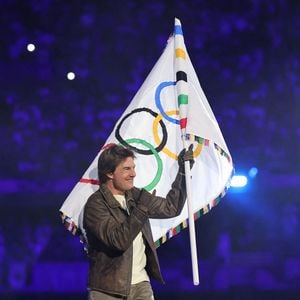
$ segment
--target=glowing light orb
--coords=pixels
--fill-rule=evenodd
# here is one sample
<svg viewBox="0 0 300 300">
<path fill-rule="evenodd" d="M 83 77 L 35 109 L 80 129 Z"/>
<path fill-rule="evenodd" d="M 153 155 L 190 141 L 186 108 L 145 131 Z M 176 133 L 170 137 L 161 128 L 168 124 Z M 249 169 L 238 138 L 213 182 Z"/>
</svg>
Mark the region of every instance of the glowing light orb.
<svg viewBox="0 0 300 300">
<path fill-rule="evenodd" d="M 27 46 L 27 50 L 30 52 L 33 52 L 35 49 L 35 45 L 31 43 L 30 42 Z"/>
<path fill-rule="evenodd" d="M 69 80 L 74 80 L 75 78 L 75 73 L 73 72 L 68 72 L 67 77 Z"/>
</svg>

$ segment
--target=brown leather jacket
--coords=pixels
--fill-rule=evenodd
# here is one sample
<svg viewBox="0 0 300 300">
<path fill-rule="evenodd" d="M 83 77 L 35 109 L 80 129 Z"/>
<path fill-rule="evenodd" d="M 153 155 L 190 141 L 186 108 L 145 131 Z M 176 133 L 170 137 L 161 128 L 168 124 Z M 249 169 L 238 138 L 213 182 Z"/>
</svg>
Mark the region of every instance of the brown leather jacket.
<svg viewBox="0 0 300 300">
<path fill-rule="evenodd" d="M 163 283 L 164 283 L 160 270 L 158 259 L 150 227 L 149 218 L 154 218 L 158 219 L 174 217 L 180 214 L 184 205 L 186 197 L 185 179 L 183 175 L 178 173 L 166 198 L 158 197 L 142 189 L 134 188 L 127 192 L 125 196 L 129 213 L 122 209 L 118 202 L 105 185 L 100 185 L 100 189 L 90 196 L 85 206 L 84 215 L 83 226 L 86 232 L 88 243 L 89 273 L 88 280 L 88 288 L 122 296 L 127 296 L 130 290 L 132 266 L 132 252 L 133 254 L 132 242 L 139 232 L 142 231 L 146 249 L 147 264 L 146 269 L 150 278 L 154 278 Z"/>
</svg>

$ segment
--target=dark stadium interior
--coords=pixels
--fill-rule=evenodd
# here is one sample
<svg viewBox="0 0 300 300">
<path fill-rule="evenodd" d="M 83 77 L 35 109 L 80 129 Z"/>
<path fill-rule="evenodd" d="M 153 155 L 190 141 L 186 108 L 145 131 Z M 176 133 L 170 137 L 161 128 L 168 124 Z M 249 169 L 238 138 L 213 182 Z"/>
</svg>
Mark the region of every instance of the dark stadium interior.
<svg viewBox="0 0 300 300">
<path fill-rule="evenodd" d="M 86 299 L 87 259 L 79 240 L 66 231 L 61 222 L 58 211 L 66 197 L 92 161 L 164 49 L 168 36 L 173 32 L 174 16 L 181 20 L 186 46 L 202 87 L 213 110 L 232 156 L 236 172 L 248 175 L 248 184 L 244 189 L 231 189 L 218 205 L 210 212 L 196 221 L 196 227 L 200 280 L 200 286 L 193 286 L 188 230 L 186 229 L 159 248 L 158 253 L 166 285 L 153 284 L 156 299 L 296 299 L 300 292 L 300 243 L 297 237 L 300 227 L 300 150 L 299 146 L 300 132 L 300 2 L 275 0 L 215 1 L 133 1 L 114 1 L 0 0 L 0 75 L 1 89 L 0 130 L 1 134 L 0 203 L 0 299 Z M 72 71 L 75 75 L 74 80 L 68 80 L 67 74 Z M 35 51 L 28 51 L 28 44 L 35 44 Z M 253 177 L 249 176 L 252 169 L 258 170 Z"/>
</svg>

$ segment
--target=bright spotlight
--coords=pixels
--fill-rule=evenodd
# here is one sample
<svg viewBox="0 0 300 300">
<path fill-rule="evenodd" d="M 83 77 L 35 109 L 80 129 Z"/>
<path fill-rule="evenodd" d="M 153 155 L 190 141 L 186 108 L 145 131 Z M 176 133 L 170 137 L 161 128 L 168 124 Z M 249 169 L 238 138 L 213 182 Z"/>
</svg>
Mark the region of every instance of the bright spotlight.
<svg viewBox="0 0 300 300">
<path fill-rule="evenodd" d="M 248 180 L 246 176 L 242 175 L 234 175 L 231 180 L 231 187 L 242 188 L 240 187 L 245 187 L 247 184 Z"/>
<path fill-rule="evenodd" d="M 27 49 L 29 52 L 33 52 L 35 49 L 35 45 L 31 43 L 27 45 Z"/>
<path fill-rule="evenodd" d="M 76 79 L 75 78 L 75 73 L 74 72 L 70 72 L 67 74 L 67 78 L 70 80 Z"/>
</svg>

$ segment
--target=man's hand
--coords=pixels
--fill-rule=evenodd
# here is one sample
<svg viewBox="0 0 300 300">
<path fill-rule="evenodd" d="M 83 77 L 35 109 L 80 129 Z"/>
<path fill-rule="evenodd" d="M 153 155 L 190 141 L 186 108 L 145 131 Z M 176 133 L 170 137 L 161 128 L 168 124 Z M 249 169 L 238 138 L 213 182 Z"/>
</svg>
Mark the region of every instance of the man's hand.
<svg viewBox="0 0 300 300">
<path fill-rule="evenodd" d="M 193 144 L 191 144 L 186 152 L 186 149 L 182 149 L 178 156 L 178 161 L 180 173 L 181 172 L 185 173 L 184 172 L 184 163 L 185 161 L 189 161 L 190 163 L 190 168 L 191 170 L 195 162 L 193 155 Z"/>
</svg>

